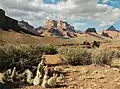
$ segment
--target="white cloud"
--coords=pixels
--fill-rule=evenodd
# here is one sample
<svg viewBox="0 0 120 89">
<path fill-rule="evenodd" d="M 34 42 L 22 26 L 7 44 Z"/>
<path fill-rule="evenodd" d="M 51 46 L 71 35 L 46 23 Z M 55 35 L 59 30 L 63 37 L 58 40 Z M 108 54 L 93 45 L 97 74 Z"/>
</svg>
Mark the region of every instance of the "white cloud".
<svg viewBox="0 0 120 89">
<path fill-rule="evenodd" d="M 106 3 L 112 1 L 110 0 L 102 0 L 102 3 Z"/>
<path fill-rule="evenodd" d="M 35 24 L 39 25 L 38 21 L 43 21 L 46 17 L 50 16 L 52 18 L 57 19 L 62 18 L 60 19 L 71 21 L 88 20 L 97 20 L 100 24 L 100 26 L 112 25 L 120 16 L 120 9 L 116 8 L 115 9 L 111 6 L 110 6 L 103 4 L 97 4 L 97 0 L 64 0 L 56 5 L 57 4 L 47 4 L 42 1 L 44 0 L 3 0 L 5 1 L 0 1 L 1 2 L 0 5 L 1 8 L 5 9 L 7 15 L 14 17 L 18 19 L 23 19 L 31 22 Z M 82 26 L 81 23 L 74 23 L 78 26 Z M 107 1 L 109 0 L 105 0 Z"/>
</svg>

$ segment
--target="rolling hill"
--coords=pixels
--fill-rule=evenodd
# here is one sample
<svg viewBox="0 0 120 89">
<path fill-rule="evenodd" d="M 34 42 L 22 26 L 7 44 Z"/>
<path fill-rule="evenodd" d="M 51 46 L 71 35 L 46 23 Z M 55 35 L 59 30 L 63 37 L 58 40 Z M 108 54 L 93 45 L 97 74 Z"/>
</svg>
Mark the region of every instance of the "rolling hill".
<svg viewBox="0 0 120 89">
<path fill-rule="evenodd" d="M 23 33 L 19 33 L 14 31 L 10 29 L 9 31 L 5 31 L 1 29 L 0 30 L 0 44 L 9 44 L 7 43 L 16 44 L 37 44 L 35 45 L 48 44 L 58 45 L 67 44 L 79 44 L 84 43 L 82 42 L 86 40 L 93 41 L 95 40 L 100 41 L 106 41 L 106 38 L 101 36 L 101 35 L 93 33 L 89 34 L 91 33 L 87 34 L 77 34 L 77 37 L 75 38 L 65 39 L 61 37 L 62 38 L 57 38 L 50 35 L 44 36 L 46 37 L 34 36 L 29 34 Z"/>
</svg>

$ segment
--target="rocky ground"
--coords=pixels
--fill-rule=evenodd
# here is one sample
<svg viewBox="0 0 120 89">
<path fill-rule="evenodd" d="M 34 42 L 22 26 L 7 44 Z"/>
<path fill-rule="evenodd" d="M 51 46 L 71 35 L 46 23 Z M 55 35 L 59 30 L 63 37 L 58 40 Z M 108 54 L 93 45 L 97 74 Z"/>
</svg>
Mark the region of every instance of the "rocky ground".
<svg viewBox="0 0 120 89">
<path fill-rule="evenodd" d="M 58 66 L 56 67 L 60 67 L 65 74 L 65 82 L 62 87 L 56 88 L 53 89 L 120 89 L 120 69 L 116 68 L 111 68 L 108 66 L 103 67 L 99 66 L 90 65 L 88 66 Z M 39 86 L 27 86 L 20 89 L 44 89 Z"/>
</svg>

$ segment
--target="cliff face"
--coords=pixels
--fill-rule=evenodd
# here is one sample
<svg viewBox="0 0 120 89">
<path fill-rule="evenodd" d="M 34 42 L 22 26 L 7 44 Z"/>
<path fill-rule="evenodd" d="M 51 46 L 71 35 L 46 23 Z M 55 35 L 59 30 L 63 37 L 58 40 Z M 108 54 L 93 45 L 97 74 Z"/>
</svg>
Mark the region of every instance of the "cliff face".
<svg viewBox="0 0 120 89">
<path fill-rule="evenodd" d="M 5 17 L 5 13 L 1 8 L 0 11 L 0 19 L 1 17 L 0 22 L 0 27 L 4 27 L 4 26 L 6 22 Z"/>
<path fill-rule="evenodd" d="M 75 32 L 75 31 L 74 27 L 69 24 L 68 23 L 61 20 L 55 20 L 47 19 L 45 23 L 44 29 L 56 36 L 68 37 L 72 38 L 70 37 L 76 37 Z"/>
<path fill-rule="evenodd" d="M 47 19 L 45 23 L 44 29 L 45 27 L 49 32 L 51 29 L 55 29 L 67 31 L 75 32 L 75 31 L 74 27 L 69 24 L 68 23 L 61 20 L 55 20 Z"/>
<path fill-rule="evenodd" d="M 29 34 L 36 35 L 40 36 L 40 34 L 44 34 L 45 33 L 46 35 L 47 31 L 50 35 L 64 37 L 69 38 L 78 36 L 74 33 L 76 32 L 73 26 L 69 24 L 68 23 L 61 20 L 55 20 L 47 19 L 45 23 L 45 26 L 41 27 L 41 26 L 37 28 L 35 28 L 31 25 L 28 23 L 24 21 L 18 21 L 9 17 L 5 15 L 5 11 L 1 9 L 0 10 L 0 28 L 2 28 L 6 30 L 11 29 L 18 32 L 22 32 L 21 31 L 26 33 Z"/>
<path fill-rule="evenodd" d="M 26 22 L 22 20 L 23 21 L 19 21 L 18 24 L 20 27 L 27 29 L 33 30 L 35 28 L 27 22 Z"/>
<path fill-rule="evenodd" d="M 5 11 L 1 9 L 0 10 L 0 28 L 4 28 L 11 29 L 17 27 L 18 21 L 9 17 L 5 15 Z"/>
<path fill-rule="evenodd" d="M 6 30 L 11 29 L 17 32 L 22 32 L 20 31 L 27 33 L 28 34 L 41 36 L 40 35 L 37 31 L 32 30 L 34 29 L 34 27 L 29 25 L 28 23 L 21 21 L 18 22 L 18 21 L 5 15 L 5 11 L 1 9 L 0 10 L 0 28 L 5 29 Z"/>
<path fill-rule="evenodd" d="M 34 31 L 34 27 L 27 22 L 26 22 L 22 20 L 23 21 L 19 21 L 18 24 L 18 26 L 23 29 L 24 29 L 25 32 L 30 34 L 31 32 L 31 34 L 40 35 L 35 29 Z"/>
</svg>

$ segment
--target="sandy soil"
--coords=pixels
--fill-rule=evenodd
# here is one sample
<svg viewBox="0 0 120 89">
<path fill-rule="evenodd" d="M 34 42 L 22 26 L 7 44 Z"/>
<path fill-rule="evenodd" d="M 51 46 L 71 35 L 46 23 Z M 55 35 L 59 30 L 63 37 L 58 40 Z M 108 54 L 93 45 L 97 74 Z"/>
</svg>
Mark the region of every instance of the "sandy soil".
<svg viewBox="0 0 120 89">
<path fill-rule="evenodd" d="M 91 65 L 87 66 L 56 66 L 62 69 L 62 71 L 66 72 L 65 77 L 65 83 L 62 85 L 66 85 L 65 86 L 58 88 L 51 88 L 54 89 L 120 89 L 120 69 L 115 68 L 111 68 L 108 66 L 104 67 L 98 66 Z M 43 89 L 42 87 L 38 86 L 28 86 L 24 87 L 19 89 Z"/>
</svg>

